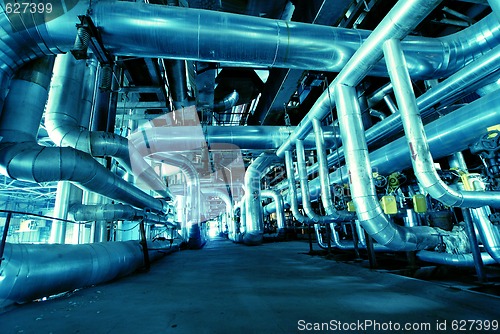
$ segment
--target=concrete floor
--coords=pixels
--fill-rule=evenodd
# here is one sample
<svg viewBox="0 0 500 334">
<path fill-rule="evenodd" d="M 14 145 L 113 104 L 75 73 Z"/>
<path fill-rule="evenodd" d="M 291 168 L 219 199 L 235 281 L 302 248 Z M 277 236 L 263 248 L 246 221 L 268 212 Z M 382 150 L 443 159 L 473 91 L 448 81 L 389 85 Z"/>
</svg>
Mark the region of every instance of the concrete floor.
<svg viewBox="0 0 500 334">
<path fill-rule="evenodd" d="M 0 316 L 0 333 L 237 333 L 277 333 L 320 332 L 306 330 L 319 322 L 333 326 L 321 332 L 371 333 L 388 333 L 398 325 L 420 326 L 419 330 L 400 332 L 427 333 L 492 333 L 496 331 L 469 330 L 465 331 L 452 330 L 453 321 L 466 320 L 479 320 L 472 324 L 478 328 L 481 320 L 500 321 L 500 298 L 390 274 L 372 271 L 352 264 L 341 263 L 307 255 L 308 245 L 303 242 L 276 243 L 253 247 L 237 245 L 225 240 L 209 241 L 204 250 L 177 252 L 155 263 L 148 274 L 136 274 L 111 283 L 80 290 L 57 299 L 17 306 Z M 338 330 L 339 322 L 348 326 L 354 330 Z M 364 326 L 366 320 L 380 328 Z"/>
</svg>

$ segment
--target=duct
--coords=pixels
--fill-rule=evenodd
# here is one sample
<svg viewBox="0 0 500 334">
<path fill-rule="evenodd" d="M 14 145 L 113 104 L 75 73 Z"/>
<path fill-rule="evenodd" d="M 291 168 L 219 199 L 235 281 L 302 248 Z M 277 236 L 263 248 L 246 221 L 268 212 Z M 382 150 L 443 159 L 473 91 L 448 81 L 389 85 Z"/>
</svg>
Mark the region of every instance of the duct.
<svg viewBox="0 0 500 334">
<path fill-rule="evenodd" d="M 261 201 L 260 179 L 264 176 L 264 171 L 273 163 L 276 158 L 272 153 L 262 153 L 254 160 L 246 170 L 244 179 L 246 211 L 246 230 L 243 239 L 246 245 L 258 245 L 262 243 L 263 239 L 264 224 L 263 221 L 263 213 Z"/>
<path fill-rule="evenodd" d="M 474 261 L 473 257 L 471 253 L 463 254 L 458 254 L 442 253 L 431 251 L 422 250 L 416 253 L 416 255 L 420 260 L 428 262 L 452 266 L 463 267 L 474 267 Z M 486 265 L 494 264 L 495 261 L 488 253 L 484 252 L 480 254 L 483 262 Z"/>
<path fill-rule="evenodd" d="M 293 216 L 301 223 L 309 225 L 313 223 L 313 221 L 301 213 L 298 208 L 298 202 L 296 188 L 295 173 L 293 169 L 292 151 L 285 151 L 285 164 L 287 176 L 288 184 L 288 190 L 290 206 Z M 276 210 L 276 208 L 273 209 Z"/>
<path fill-rule="evenodd" d="M 439 233 L 433 228 L 422 226 L 410 228 L 394 224 L 383 212 L 380 206 L 374 184 L 368 149 L 365 141 L 360 109 L 356 95 L 355 88 L 340 85 L 335 88 L 335 96 L 344 145 L 346 153 L 346 160 L 349 171 L 349 180 L 351 184 L 351 191 L 352 199 L 356 207 L 357 216 L 366 232 L 380 244 L 392 249 L 401 251 L 418 250 L 435 247 L 440 244 Z"/>
<path fill-rule="evenodd" d="M 163 152 L 164 153 L 156 153 L 152 155 L 153 158 L 162 162 L 179 168 L 185 177 L 187 189 L 186 200 L 185 204 L 187 216 L 185 217 L 187 226 L 189 230 L 188 244 L 191 249 L 201 249 L 206 243 L 205 237 L 201 232 L 200 226 L 204 219 L 203 220 L 201 209 L 201 191 L 199 174 L 192 162 L 183 155 L 167 153 Z"/>
<path fill-rule="evenodd" d="M 80 187 L 106 195 L 135 206 L 146 208 L 159 212 L 165 212 L 169 209 L 167 203 L 162 200 L 151 197 L 111 173 L 87 154 L 70 148 L 46 147 L 39 146 L 35 141 L 35 134 L 38 128 L 47 96 L 47 89 L 51 72 L 48 60 L 42 59 L 21 70 L 11 84 L 10 93 L 7 97 L 0 120 L 0 136 L 4 137 L 0 145 L 0 171 L 10 178 L 33 182 L 42 182 L 67 180 L 77 183 Z M 23 110 L 24 122 L 19 122 L 18 110 Z"/>
<path fill-rule="evenodd" d="M 235 106 L 236 106 L 239 99 L 239 95 L 237 91 L 235 89 L 234 91 L 226 96 L 223 100 L 218 102 L 214 104 L 213 111 L 216 112 L 223 112 L 231 109 Z"/>
<path fill-rule="evenodd" d="M 487 192 L 477 191 L 462 191 L 452 189 L 441 180 L 435 169 L 433 160 L 424 130 L 424 128 L 415 99 L 409 75 L 406 69 L 405 59 L 398 40 L 389 40 L 384 45 L 384 51 L 399 108 L 411 155 L 413 168 L 416 176 L 420 183 L 429 194 L 432 197 L 448 206 L 455 207 L 477 207 L 488 205 L 498 208 L 500 207 L 500 192 L 491 191 Z"/>
<path fill-rule="evenodd" d="M 285 219 L 284 210 L 283 199 L 280 193 L 274 190 L 268 189 L 261 191 L 261 196 L 267 198 L 272 198 L 273 200 L 276 204 L 276 211 L 277 221 L 278 233 L 279 233 L 285 229 Z"/>
<path fill-rule="evenodd" d="M 4 258 L 1 265 L 0 304 L 1 308 L 13 303 L 20 303 L 76 289 L 106 282 L 127 275 L 144 266 L 144 255 L 140 241 L 128 241 L 124 242 L 111 242 L 75 245 L 17 244 L 6 243 Z M 167 253 L 178 249 L 177 245 L 170 246 L 169 242 L 148 242 L 149 258 L 152 261 Z"/>
<path fill-rule="evenodd" d="M 146 142 L 152 152 L 159 151 L 177 152 L 196 149 L 204 146 L 205 139 L 209 146 L 214 146 L 218 144 L 229 144 L 237 146 L 239 149 L 262 150 L 277 149 L 281 143 L 283 143 L 294 129 L 294 127 L 277 126 L 230 126 L 226 127 L 214 126 L 203 126 L 203 133 L 206 138 L 202 137 L 200 126 L 172 126 L 168 127 L 157 127 L 147 128 L 129 135 L 129 140 L 142 152 L 146 150 L 143 147 Z M 325 144 L 329 146 L 336 146 L 338 139 L 338 130 L 331 127 L 322 127 L 325 134 Z M 304 140 L 304 144 L 306 148 L 315 148 L 315 139 L 313 133 Z"/>
<path fill-rule="evenodd" d="M 77 100 L 76 106 L 74 96 L 81 96 L 84 85 L 82 80 L 85 72 L 85 62 L 75 60 L 72 54 L 58 55 L 54 67 L 54 74 L 51 82 L 51 86 L 46 108 L 45 123 L 49 136 L 56 145 L 64 147 L 68 146 L 90 154 L 95 157 L 101 157 L 110 156 L 114 157 L 126 168 L 128 172 L 134 174 L 138 179 L 142 180 L 156 192 L 165 198 L 170 199 L 171 195 L 163 182 L 146 161 L 142 158 L 133 145 L 130 144 L 126 138 L 109 132 L 89 131 L 80 126 L 81 115 L 79 113 L 84 102 Z"/>
</svg>

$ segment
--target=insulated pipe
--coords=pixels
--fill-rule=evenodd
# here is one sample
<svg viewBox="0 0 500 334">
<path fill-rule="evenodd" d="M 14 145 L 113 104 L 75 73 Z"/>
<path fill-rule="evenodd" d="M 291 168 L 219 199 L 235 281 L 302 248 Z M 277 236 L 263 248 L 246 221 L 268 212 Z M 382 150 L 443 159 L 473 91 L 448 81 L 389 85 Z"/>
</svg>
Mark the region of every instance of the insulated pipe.
<svg viewBox="0 0 500 334">
<path fill-rule="evenodd" d="M 463 254 L 458 254 L 442 253 L 431 251 L 422 250 L 416 253 L 416 255 L 420 260 L 428 262 L 452 266 L 463 267 L 474 267 L 474 261 L 473 257 L 471 253 Z M 484 252 L 480 254 L 483 262 L 486 265 L 494 264 L 495 261 L 488 253 Z"/>
<path fill-rule="evenodd" d="M 298 208 L 298 204 L 296 188 L 295 174 L 293 166 L 292 151 L 285 151 L 285 164 L 287 176 L 288 184 L 288 188 L 289 200 L 292 213 L 296 220 L 301 223 L 309 225 L 315 222 L 309 218 L 305 216 L 300 212 Z"/>
<path fill-rule="evenodd" d="M 432 154 L 436 159 L 448 156 L 458 151 L 462 151 L 468 148 L 468 146 L 476 142 L 480 137 L 488 132 L 486 128 L 500 123 L 500 94 L 493 93 L 487 95 L 428 124 L 424 128 L 428 137 L 428 141 Z M 380 174 L 385 175 L 397 171 L 406 169 L 412 166 L 411 160 L 406 139 L 403 137 L 392 142 L 373 152 L 369 155 L 372 165 Z M 330 180 L 332 184 L 340 184 L 348 182 L 349 173 L 345 165 L 330 174 Z M 310 187 L 313 195 L 319 193 L 320 186 L 319 179 L 317 178 L 309 182 Z"/>
<path fill-rule="evenodd" d="M 430 196 L 448 206 L 455 207 L 478 207 L 489 205 L 496 208 L 500 208 L 500 192 L 494 191 L 483 192 L 481 191 L 465 191 L 452 189 L 441 180 L 434 166 L 434 162 L 431 154 L 418 108 L 416 104 L 412 86 L 404 56 L 399 40 L 394 39 L 387 41 L 384 45 L 384 51 L 391 79 L 394 89 L 408 143 L 415 175 L 421 184 Z"/>
<path fill-rule="evenodd" d="M 178 110 L 183 108 L 189 106 L 187 81 L 185 61 L 183 60 L 174 60 L 176 59 L 168 60 L 164 59 L 163 62 L 165 68 L 169 86 L 171 93 L 175 110 Z"/>
<path fill-rule="evenodd" d="M 277 220 L 278 234 L 280 231 L 285 229 L 285 221 L 284 208 L 283 199 L 280 193 L 275 190 L 267 189 L 261 191 L 261 196 L 267 198 L 272 198 L 273 200 L 276 204 L 276 212 Z"/>
<path fill-rule="evenodd" d="M 234 91 L 226 96 L 223 100 L 216 103 L 213 108 L 214 112 L 223 112 L 227 110 L 229 110 L 235 106 L 236 106 L 239 99 L 239 95 L 237 91 L 235 89 Z"/>
<path fill-rule="evenodd" d="M 205 141 L 210 146 L 220 144 L 229 144 L 234 145 L 241 149 L 263 150 L 272 149 L 277 149 L 288 137 L 295 127 L 275 126 L 232 126 L 228 127 L 212 126 L 204 126 L 201 130 L 200 126 L 176 126 L 147 128 L 133 133 L 129 136 L 129 140 L 142 152 L 145 150 L 144 144 L 148 145 L 150 151 L 167 151 L 172 152 L 192 150 L 205 146 Z M 330 146 L 334 146 L 339 142 L 338 129 L 328 126 L 322 127 L 325 135 L 325 145 Z M 315 136 L 312 134 L 303 141 L 306 148 L 315 148 Z M 159 121 L 161 117 L 155 119 Z"/>
<path fill-rule="evenodd" d="M 69 182 L 65 181 L 59 181 L 57 185 L 56 196 L 53 212 L 53 217 L 61 219 L 67 219 L 69 203 L 70 193 L 72 186 Z M 64 244 L 66 236 L 66 227 L 67 221 L 53 220 L 51 226 L 49 243 L 57 243 Z"/>
<path fill-rule="evenodd" d="M 162 162 L 179 168 L 185 177 L 187 189 L 186 200 L 185 205 L 187 214 L 185 218 L 186 220 L 184 223 L 188 226 L 189 230 L 188 243 L 190 248 L 197 249 L 201 249 L 206 243 L 205 237 L 201 232 L 200 225 L 204 219 L 201 210 L 201 190 L 199 173 L 191 160 L 180 154 L 174 154 L 163 152 L 151 155 L 151 157 Z"/>
<path fill-rule="evenodd" d="M 458 99 L 476 90 L 478 84 L 487 81 L 496 80 L 500 66 L 500 45 L 496 47 L 483 56 L 469 64 L 437 85 L 433 87 L 417 98 L 416 102 L 421 113 L 424 118 L 435 112 L 435 106 L 446 106 Z M 400 112 L 396 111 L 395 113 L 389 116 L 383 121 L 376 124 L 366 130 L 365 134 L 368 146 L 381 141 L 382 139 L 397 134 L 402 128 Z M 337 164 L 343 159 L 344 151 L 344 147 L 339 147 L 327 157 L 328 166 L 332 166 Z M 375 94 L 374 100 L 378 99 L 381 94 L 386 93 L 390 87 L 392 90 L 392 85 L 387 85 L 380 92 L 380 94 Z M 314 164 L 308 171 L 315 174 L 318 170 L 318 164 Z"/>
<path fill-rule="evenodd" d="M 496 16 L 499 22 L 500 20 L 500 1 L 498 0 L 488 0 L 488 4 L 489 4 L 493 12 Z"/>
<path fill-rule="evenodd" d="M 338 85 L 335 90 L 335 96 L 341 129 L 341 133 L 346 153 L 346 162 L 348 167 L 352 198 L 355 205 L 358 218 L 366 232 L 379 243 L 393 250 L 404 251 L 410 251 L 436 247 L 442 242 L 439 231 L 429 227 L 419 226 L 410 228 L 396 225 L 384 214 L 379 203 L 373 179 L 371 164 L 365 139 L 360 109 L 356 94 L 355 88 L 342 85 Z"/>
<path fill-rule="evenodd" d="M 5 102 L 3 111 L 0 117 L 0 136 L 4 138 L 0 143 L 0 171 L 10 178 L 33 182 L 43 182 L 67 180 L 77 183 L 81 188 L 97 192 L 132 205 L 144 208 L 149 208 L 157 212 L 165 212 L 169 209 L 167 203 L 162 200 L 151 197 L 108 171 L 89 155 L 71 148 L 45 147 L 37 145 L 35 137 L 45 105 L 51 70 L 51 63 L 46 59 L 41 59 L 20 70 L 11 84 L 10 91 Z M 19 110 L 23 110 L 24 122 L 19 122 Z"/>
<path fill-rule="evenodd" d="M 271 165 L 276 158 L 274 154 L 266 153 L 261 153 L 250 165 L 246 170 L 244 179 L 246 211 L 246 230 L 243 239 L 245 244 L 250 245 L 258 245 L 262 243 L 263 239 L 264 224 L 263 219 L 263 213 L 261 199 L 261 179 L 264 175 L 264 171 Z"/>
<path fill-rule="evenodd" d="M 6 244 L 3 261 L 1 265 L 2 279 L 0 286 L 0 309 L 13 303 L 20 303 L 76 289 L 106 282 L 127 275 L 144 266 L 144 255 L 142 247 L 139 241 L 128 241 L 124 242 L 111 242 L 76 245 L 42 244 Z M 156 242 L 148 242 L 149 258 L 152 261 L 178 248 L 177 245 L 171 247 L 169 242 Z"/>
<path fill-rule="evenodd" d="M 305 212 L 308 217 L 315 223 L 327 223 L 331 222 L 335 220 L 333 217 L 320 215 L 315 212 L 312 207 L 310 197 L 310 192 L 307 173 L 306 166 L 305 157 L 305 153 L 302 141 L 297 139 L 296 143 L 297 165 L 298 172 L 299 176 L 302 199 L 302 205 Z"/>
<path fill-rule="evenodd" d="M 402 0 L 397 2 L 376 28 L 350 58 L 333 81 L 318 99 L 299 124 L 299 125 L 286 142 L 280 147 L 276 153 L 278 156 L 282 156 L 285 150 L 289 148 L 294 141 L 298 139 L 303 139 L 311 130 L 313 119 L 322 120 L 330 111 L 335 103 L 331 98 L 334 94 L 336 88 L 339 84 L 354 87 L 372 70 L 382 57 L 383 53 L 382 49 L 382 45 L 384 41 L 390 38 L 403 38 L 412 30 L 442 1 L 439 0 Z M 429 44 L 421 45 L 423 51 Z M 431 44 L 431 39 L 427 41 Z M 436 76 L 436 72 L 432 73 Z M 339 103 L 337 99 L 334 100 Z"/>
<path fill-rule="evenodd" d="M 231 199 L 226 190 L 224 190 L 212 187 L 202 187 L 202 193 L 208 195 L 216 196 L 220 198 L 224 203 L 226 207 L 226 216 L 229 222 L 228 223 L 229 230 L 230 236 L 229 234 L 229 239 L 235 241 L 235 236 L 237 228 L 235 219 L 234 218 L 234 210 L 233 203 Z"/>
<path fill-rule="evenodd" d="M 177 227 L 177 224 L 172 222 L 174 218 L 172 214 L 161 216 L 155 215 L 132 207 L 128 205 L 118 204 L 87 205 L 79 204 L 74 204 L 69 209 L 69 213 L 73 216 L 73 220 L 78 221 L 106 221 L 123 220 L 132 221 L 143 220 L 147 223 L 151 223 L 164 224 L 173 227 Z"/>
<path fill-rule="evenodd" d="M 342 212 L 338 212 L 335 208 L 331 194 L 329 172 L 327 162 L 323 130 L 321 126 L 321 122 L 314 118 L 312 121 L 315 137 L 319 170 L 319 174 L 321 189 L 321 195 L 322 203 L 326 213 L 326 215 L 337 220 L 341 220 L 345 221 L 352 220 L 352 216 L 350 213 Z"/>
<path fill-rule="evenodd" d="M 85 61 L 76 61 L 72 54 L 58 55 L 55 62 L 53 75 L 46 109 L 45 124 L 50 138 L 57 146 L 72 147 L 96 157 L 110 156 L 116 158 L 118 162 L 125 167 L 127 171 L 146 183 L 151 189 L 167 199 L 172 198 L 164 183 L 151 167 L 140 155 L 133 145 L 129 143 L 127 138 L 109 132 L 91 131 L 80 126 L 81 115 L 79 113 L 82 101 L 78 101 L 75 106 L 74 96 L 81 96 L 84 85 L 82 80 L 85 72 Z"/>
<path fill-rule="evenodd" d="M 482 207 L 480 208 L 471 209 L 471 214 L 474 220 L 475 225 L 479 234 L 481 240 L 486 250 L 491 257 L 498 263 L 500 263 L 500 232 L 497 226 L 492 223 L 488 217 L 491 212 L 488 207 Z"/>
</svg>

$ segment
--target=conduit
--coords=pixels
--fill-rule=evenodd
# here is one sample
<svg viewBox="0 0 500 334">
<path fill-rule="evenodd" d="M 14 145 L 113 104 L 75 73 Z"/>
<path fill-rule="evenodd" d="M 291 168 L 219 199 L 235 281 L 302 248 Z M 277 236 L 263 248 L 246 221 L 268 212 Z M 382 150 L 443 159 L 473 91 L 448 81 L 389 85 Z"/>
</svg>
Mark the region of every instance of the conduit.
<svg viewBox="0 0 500 334">
<path fill-rule="evenodd" d="M 290 206 L 293 215 L 297 221 L 304 224 L 309 225 L 315 222 L 309 218 L 305 216 L 299 211 L 298 206 L 298 202 L 296 188 L 295 171 L 294 173 L 292 153 L 291 151 L 285 151 L 285 164 L 288 183 L 288 191 Z M 275 206 L 272 210 L 276 210 Z"/>
<path fill-rule="evenodd" d="M 82 79 L 85 71 L 85 61 L 76 61 L 71 53 L 63 55 L 58 55 L 55 62 L 53 75 L 46 110 L 45 123 L 50 139 L 58 146 L 64 147 L 68 146 L 89 154 L 95 157 L 103 157 L 110 156 L 115 158 L 127 171 L 135 176 L 137 180 L 142 180 L 156 192 L 168 200 L 172 197 L 164 183 L 151 167 L 143 158 L 136 149 L 126 138 L 110 132 L 90 131 L 80 126 L 80 99 L 75 105 L 75 96 L 81 96 L 83 85 Z"/>
<path fill-rule="evenodd" d="M 142 247 L 139 241 L 127 241 L 125 242 L 111 242 L 75 245 L 63 245 L 55 244 L 51 245 L 37 244 L 6 244 L 3 261 L 1 266 L 0 303 L 0 309 L 13 303 L 20 303 L 76 289 L 106 282 L 127 275 L 144 266 L 144 256 Z M 168 242 L 148 242 L 149 257 L 151 261 L 178 249 L 178 245 L 172 245 Z"/>
<path fill-rule="evenodd" d="M 412 159 L 412 163 L 415 174 L 420 183 L 429 194 L 432 197 L 448 206 L 465 208 L 470 207 L 477 208 L 485 205 L 489 205 L 496 208 L 500 208 L 500 192 L 494 191 L 482 192 L 484 191 L 464 191 L 452 189 L 441 180 L 435 169 L 433 159 L 431 154 L 418 108 L 416 104 L 412 86 L 404 56 L 399 41 L 395 39 L 391 39 L 384 44 L 384 50 L 391 80 L 393 85 Z"/>
<path fill-rule="evenodd" d="M 154 211 L 164 213 L 168 211 L 168 204 L 164 201 L 148 195 L 108 171 L 89 155 L 71 148 L 47 147 L 39 146 L 36 142 L 36 135 L 45 104 L 52 66 L 52 62 L 46 59 L 42 59 L 29 65 L 21 70 L 11 84 L 10 92 L 6 99 L 0 121 L 0 136 L 4 137 L 0 145 L 0 164 L 2 173 L 12 179 L 17 179 L 32 182 L 44 182 L 65 180 L 74 182 L 80 187 L 141 208 L 149 208 Z M 25 122 L 19 122 L 18 110 L 23 110 Z"/>
</svg>

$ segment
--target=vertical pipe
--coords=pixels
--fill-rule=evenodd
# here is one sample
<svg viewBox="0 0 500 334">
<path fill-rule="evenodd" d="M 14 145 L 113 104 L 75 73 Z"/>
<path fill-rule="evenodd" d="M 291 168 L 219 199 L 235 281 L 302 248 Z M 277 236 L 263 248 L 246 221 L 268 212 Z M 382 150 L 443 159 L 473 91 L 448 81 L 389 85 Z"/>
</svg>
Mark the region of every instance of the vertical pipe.
<svg viewBox="0 0 500 334">
<path fill-rule="evenodd" d="M 301 223 L 308 225 L 312 223 L 312 220 L 305 216 L 299 211 L 298 206 L 297 192 L 295 183 L 296 183 L 294 170 L 293 165 L 292 152 L 288 150 L 285 153 L 285 164 L 288 183 L 288 191 L 290 199 L 290 205 L 293 216 Z M 309 236 L 311 233 L 309 227 L 308 229 Z"/>
<path fill-rule="evenodd" d="M 469 209 L 462 209 L 462 212 L 471 248 L 471 252 L 473 257 L 475 270 L 478 277 L 478 281 L 482 283 L 486 281 L 486 276 L 484 271 L 484 267 L 475 231 L 471 215 Z"/>
<path fill-rule="evenodd" d="M 8 231 L 10 227 L 10 224 L 12 216 L 12 212 L 8 212 L 6 218 L 2 235 L 2 239 L 0 241 L 0 265 L 1 265 L 3 258 L 6 242 L 7 237 L 8 235 Z"/>
<path fill-rule="evenodd" d="M 57 186 L 56 197 L 54 208 L 54 214 L 53 212 L 55 218 L 67 219 L 68 212 L 71 183 L 67 181 L 59 181 Z M 53 220 L 52 223 L 50 238 L 50 243 L 55 243 L 64 244 L 66 235 L 66 228 L 67 222 L 57 220 Z"/>
</svg>

